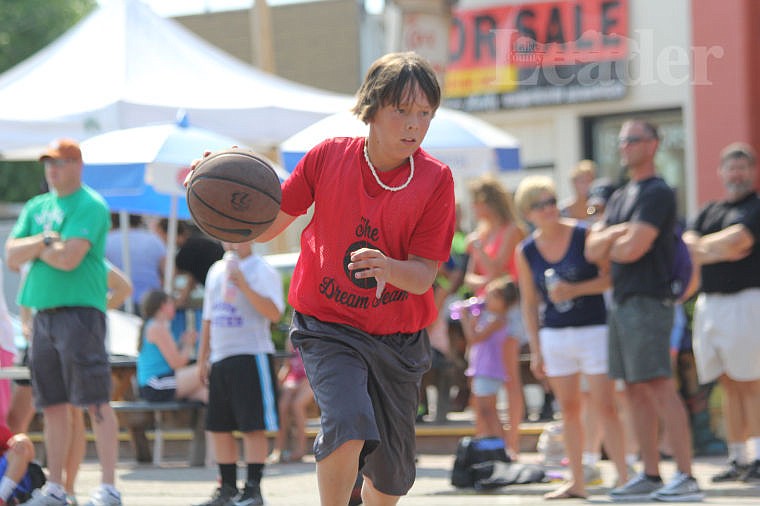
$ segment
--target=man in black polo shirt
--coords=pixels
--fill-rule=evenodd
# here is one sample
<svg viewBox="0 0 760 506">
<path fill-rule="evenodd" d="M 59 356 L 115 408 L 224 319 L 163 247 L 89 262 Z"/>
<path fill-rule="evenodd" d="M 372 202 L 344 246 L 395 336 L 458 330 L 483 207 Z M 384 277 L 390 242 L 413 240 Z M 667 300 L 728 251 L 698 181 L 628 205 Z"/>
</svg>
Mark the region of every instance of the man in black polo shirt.
<svg viewBox="0 0 760 506">
<path fill-rule="evenodd" d="M 683 235 L 696 262 L 701 265 L 701 293 L 696 303 L 694 322 L 694 349 L 698 378 L 702 384 L 717 380 L 723 389 L 723 413 L 729 450 L 729 464 L 727 469 L 712 478 L 714 482 L 737 480 L 760 481 L 760 358 L 760 339 L 757 334 L 760 323 L 760 201 L 755 189 L 756 175 L 756 153 L 747 144 L 733 143 L 721 152 L 718 173 L 726 191 L 726 200 L 708 203 L 697 217 L 691 229 Z M 747 442 L 755 456 L 750 465 L 746 453 Z"/>
<path fill-rule="evenodd" d="M 640 500 L 649 498 L 666 501 L 698 501 L 704 497 L 691 472 L 691 437 L 686 410 L 677 392 L 672 375 L 669 347 L 669 338 L 673 324 L 674 310 L 670 282 L 675 249 L 674 230 L 676 219 L 676 202 L 674 193 L 664 180 L 656 175 L 654 159 L 659 143 L 659 135 L 656 126 L 641 120 L 633 120 L 623 123 L 619 138 L 620 162 L 628 168 L 629 182 L 611 196 L 603 218 L 593 226 L 586 243 L 586 256 L 591 262 L 610 261 L 613 284 L 613 300 L 608 314 L 609 334 L 609 373 L 614 379 L 624 379 L 644 468 L 643 472 L 609 493 L 613 500 Z M 658 420 L 662 420 L 671 444 L 677 472 L 670 482 L 664 486 L 659 473 Z"/>
</svg>

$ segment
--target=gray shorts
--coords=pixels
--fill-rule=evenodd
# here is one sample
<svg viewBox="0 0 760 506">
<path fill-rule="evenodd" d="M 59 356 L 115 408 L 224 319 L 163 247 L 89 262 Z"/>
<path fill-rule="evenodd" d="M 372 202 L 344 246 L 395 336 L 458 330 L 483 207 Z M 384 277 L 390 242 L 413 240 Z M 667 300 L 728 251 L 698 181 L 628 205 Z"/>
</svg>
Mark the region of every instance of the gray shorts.
<svg viewBox="0 0 760 506">
<path fill-rule="evenodd" d="M 609 337 L 609 375 L 615 379 L 622 379 L 628 383 L 634 383 L 672 376 L 670 353 L 670 336 L 673 324 L 674 310 L 672 303 L 645 296 L 636 296 L 628 297 L 623 303 L 613 302 L 608 313 Z"/>
<path fill-rule="evenodd" d="M 321 430 L 314 444 L 314 453 L 317 460 L 323 459 L 345 442 L 352 440 L 365 440 L 359 464 L 362 473 L 369 478 L 380 492 L 395 496 L 406 495 L 414 482 L 416 473 L 415 462 L 416 439 L 415 420 L 419 399 L 419 388 L 422 375 L 431 365 L 431 347 L 425 330 L 411 334 L 371 335 L 349 326 L 322 322 L 314 318 L 295 313 L 291 329 L 291 341 L 301 352 L 306 372 L 321 413 Z"/>
<path fill-rule="evenodd" d="M 89 307 L 65 307 L 39 311 L 34 317 L 30 361 L 30 366 L 35 402 L 39 408 L 62 403 L 69 403 L 79 406 L 107 403 L 110 399 L 111 381 L 109 358 L 105 348 L 105 314 L 97 309 Z"/>
</svg>

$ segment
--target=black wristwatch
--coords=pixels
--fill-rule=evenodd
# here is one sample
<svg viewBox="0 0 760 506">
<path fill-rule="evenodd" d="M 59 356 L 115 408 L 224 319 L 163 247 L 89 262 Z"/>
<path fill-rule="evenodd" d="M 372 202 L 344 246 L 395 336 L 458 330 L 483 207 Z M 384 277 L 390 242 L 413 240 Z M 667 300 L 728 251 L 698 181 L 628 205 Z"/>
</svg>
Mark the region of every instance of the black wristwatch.
<svg viewBox="0 0 760 506">
<path fill-rule="evenodd" d="M 43 234 L 43 243 L 45 247 L 48 247 L 56 241 L 55 236 L 46 232 L 46 233 Z"/>
</svg>

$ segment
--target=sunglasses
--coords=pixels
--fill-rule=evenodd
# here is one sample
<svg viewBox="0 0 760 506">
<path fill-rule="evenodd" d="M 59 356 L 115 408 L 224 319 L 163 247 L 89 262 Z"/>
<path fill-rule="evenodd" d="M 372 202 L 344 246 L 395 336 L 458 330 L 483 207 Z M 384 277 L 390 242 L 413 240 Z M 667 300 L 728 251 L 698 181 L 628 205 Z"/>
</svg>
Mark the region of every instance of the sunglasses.
<svg viewBox="0 0 760 506">
<path fill-rule="evenodd" d="M 618 145 L 621 146 L 634 144 L 651 140 L 654 140 L 654 137 L 642 136 L 629 136 L 623 137 L 618 138 Z"/>
<path fill-rule="evenodd" d="M 529 206 L 530 210 L 542 210 L 548 207 L 553 207 L 557 205 L 557 201 L 556 197 L 551 197 L 544 200 L 533 203 Z"/>
</svg>

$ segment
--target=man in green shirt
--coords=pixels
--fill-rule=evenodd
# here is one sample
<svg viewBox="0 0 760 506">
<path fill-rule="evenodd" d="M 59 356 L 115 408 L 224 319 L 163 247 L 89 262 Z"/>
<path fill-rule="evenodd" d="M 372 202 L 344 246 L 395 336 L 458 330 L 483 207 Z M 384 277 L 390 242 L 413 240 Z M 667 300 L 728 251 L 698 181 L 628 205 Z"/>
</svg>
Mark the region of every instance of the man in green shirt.
<svg viewBox="0 0 760 506">
<path fill-rule="evenodd" d="M 62 139 L 51 144 L 41 157 L 50 191 L 29 200 L 24 207 L 6 244 L 6 257 L 9 268 L 18 269 L 26 262 L 30 262 L 29 271 L 18 298 L 18 304 L 35 309 L 30 363 L 36 404 L 43 409 L 45 442 L 49 479 L 42 492 L 26 503 L 30 505 L 66 505 L 66 497 L 62 484 L 62 471 L 70 439 L 69 404 L 87 407 L 93 427 L 102 471 L 102 483 L 88 504 L 94 506 L 121 505 L 120 493 L 114 488 L 118 424 L 110 403 L 110 367 L 105 345 L 105 314 L 107 274 L 104 258 L 105 239 L 110 224 L 109 211 L 103 199 L 81 181 L 83 164 L 80 148 L 74 140 Z"/>
</svg>

